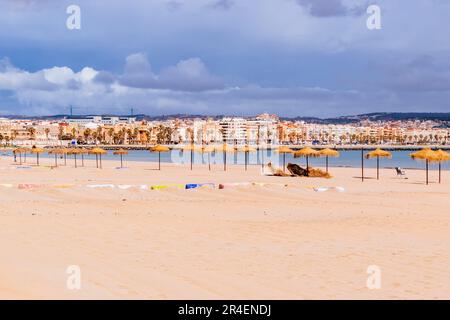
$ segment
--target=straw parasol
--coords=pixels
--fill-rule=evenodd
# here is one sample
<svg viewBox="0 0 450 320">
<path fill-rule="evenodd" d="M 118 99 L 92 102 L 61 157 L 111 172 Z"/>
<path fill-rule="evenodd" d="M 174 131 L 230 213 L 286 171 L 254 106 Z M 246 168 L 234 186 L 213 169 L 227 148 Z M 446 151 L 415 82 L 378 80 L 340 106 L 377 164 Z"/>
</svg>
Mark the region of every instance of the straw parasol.
<svg viewBox="0 0 450 320">
<path fill-rule="evenodd" d="M 202 147 L 201 147 L 200 151 L 202 154 L 207 153 L 208 155 L 208 166 L 210 172 L 211 170 L 211 154 L 214 150 L 214 148 L 209 146 L 204 146 Z"/>
<path fill-rule="evenodd" d="M 66 149 L 67 154 L 72 154 L 75 161 L 75 168 L 77 168 L 77 154 L 81 153 L 80 152 L 80 149 L 76 148 L 68 148 L 70 149 Z"/>
<path fill-rule="evenodd" d="M 224 171 L 226 171 L 226 165 L 227 157 L 227 153 L 232 153 L 236 151 L 235 148 L 232 147 L 225 143 L 224 144 L 215 148 L 216 151 L 222 151 L 223 153 L 223 159 L 224 167 Z"/>
<path fill-rule="evenodd" d="M 55 166 L 58 167 L 58 163 L 57 160 L 58 155 L 64 155 L 66 152 L 64 148 L 55 148 L 57 149 L 53 149 L 48 152 L 48 154 L 50 154 L 54 155 L 55 159 Z"/>
<path fill-rule="evenodd" d="M 27 152 L 28 154 L 31 150 L 31 148 L 24 147 L 22 148 L 21 149 L 24 155 L 24 161 L 26 164 L 27 160 Z"/>
<path fill-rule="evenodd" d="M 377 160 L 377 180 L 379 180 L 379 164 L 380 158 L 391 158 L 392 156 L 393 155 L 389 152 L 378 148 L 376 150 L 369 152 L 366 156 L 367 159 L 376 158 Z"/>
<path fill-rule="evenodd" d="M 33 146 L 31 150 L 31 154 L 32 153 L 36 154 L 37 166 L 39 166 L 39 154 L 44 152 L 46 151 L 42 148 L 38 148 L 40 147 Z"/>
<path fill-rule="evenodd" d="M 429 173 L 428 175 L 429 168 L 429 162 L 432 161 L 437 161 L 436 153 L 429 148 L 426 148 L 414 153 L 410 153 L 411 158 L 415 160 L 425 160 L 426 164 L 426 183 L 428 186 L 429 182 Z"/>
<path fill-rule="evenodd" d="M 78 148 L 80 149 L 76 149 L 78 150 L 78 154 L 82 155 L 81 156 L 82 163 L 82 167 L 84 167 L 84 156 L 85 154 L 89 154 L 89 150 L 85 148 Z"/>
<path fill-rule="evenodd" d="M 439 183 L 441 183 L 441 168 L 442 162 L 445 162 L 450 160 L 450 153 L 447 152 L 440 149 L 434 152 L 436 159 L 432 160 L 439 163 Z"/>
<path fill-rule="evenodd" d="M 19 162 L 20 160 L 19 164 L 22 165 L 22 153 L 26 153 L 27 149 L 25 148 L 20 148 L 20 147 L 15 149 L 14 148 L 13 153 L 15 157 L 15 163 L 16 161 L 16 157 L 18 153 L 19 155 Z"/>
<path fill-rule="evenodd" d="M 247 172 L 248 156 L 250 152 L 254 152 L 258 151 L 254 148 L 247 145 L 238 150 L 244 152 L 245 162 L 245 169 Z"/>
<path fill-rule="evenodd" d="M 306 147 L 296 152 L 294 154 L 295 159 L 296 158 L 301 157 L 305 157 L 306 159 L 306 170 L 310 169 L 309 168 L 309 157 L 319 157 L 320 155 L 319 151 L 313 149 L 309 147 Z"/>
<path fill-rule="evenodd" d="M 94 154 L 96 157 L 96 164 L 97 168 L 103 169 L 102 168 L 102 155 L 107 154 L 107 151 L 101 148 L 97 147 L 92 149 L 88 152 L 91 154 Z M 99 165 L 100 163 L 100 167 Z"/>
<path fill-rule="evenodd" d="M 328 174 L 328 167 L 329 157 L 339 157 L 340 155 L 340 153 L 336 150 L 328 148 L 326 148 L 319 151 L 319 155 L 322 156 L 326 157 L 326 171 Z"/>
<path fill-rule="evenodd" d="M 158 152 L 158 170 L 161 170 L 161 152 L 169 152 L 170 150 L 170 148 L 164 146 L 158 145 L 155 146 L 151 148 L 150 147 L 150 152 Z"/>
<path fill-rule="evenodd" d="M 64 164 L 66 167 L 67 163 L 67 155 L 71 149 L 69 148 L 61 148 L 61 153 L 63 156 L 64 160 Z"/>
<path fill-rule="evenodd" d="M 276 153 L 283 154 L 283 170 L 285 173 L 285 162 L 286 154 L 291 154 L 295 152 L 291 149 L 285 146 L 279 146 L 275 151 Z"/>
<path fill-rule="evenodd" d="M 120 148 L 120 149 L 113 152 L 114 155 L 120 155 L 120 158 L 121 166 L 119 167 L 123 168 L 123 155 L 128 155 L 129 152 L 127 150 Z"/>
<path fill-rule="evenodd" d="M 182 151 L 190 151 L 190 161 L 191 159 L 190 166 L 190 170 L 194 169 L 193 168 L 193 164 L 194 152 L 198 151 L 198 148 L 192 143 L 189 145 L 187 145 L 182 148 Z"/>
</svg>

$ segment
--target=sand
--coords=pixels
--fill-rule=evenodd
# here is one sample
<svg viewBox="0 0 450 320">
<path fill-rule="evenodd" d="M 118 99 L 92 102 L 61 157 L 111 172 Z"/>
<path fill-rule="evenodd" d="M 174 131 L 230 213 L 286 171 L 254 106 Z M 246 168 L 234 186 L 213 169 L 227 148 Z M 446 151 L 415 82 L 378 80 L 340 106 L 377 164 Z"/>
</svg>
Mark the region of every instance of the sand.
<svg viewBox="0 0 450 320">
<path fill-rule="evenodd" d="M 88 167 L 75 169 L 71 160 L 67 167 L 16 169 L 9 157 L 0 160 L 0 231 L 0 299 L 349 299 L 450 299 L 450 173 L 443 171 L 443 184 L 437 184 L 437 171 L 430 172 L 431 185 L 424 185 L 424 170 L 407 171 L 408 180 L 397 178 L 393 169 L 382 169 L 380 182 L 375 179 L 375 169 L 366 169 L 368 179 L 361 184 L 359 170 L 350 168 L 331 168 L 334 179 L 268 177 L 260 175 L 260 166 L 250 166 L 246 173 L 241 166 L 230 166 L 226 173 L 216 164 L 210 173 L 205 166 L 195 166 L 192 172 L 186 166 L 163 164 L 161 172 L 155 163 L 128 162 L 129 169 L 117 170 L 118 161 L 103 161 L 104 170 L 95 169 L 93 161 L 86 161 Z M 269 185 L 231 187 L 223 190 L 211 189 L 184 190 L 88 189 L 87 184 L 112 184 L 147 185 L 200 182 L 265 182 Z M 68 290 L 66 269 L 73 264 L 81 269 L 81 289 Z M 381 271 L 381 288 L 369 289 L 366 285 L 369 265 L 377 265 Z M 317 192 L 312 188 L 342 186 L 346 192 L 329 191 Z M 42 184 L 35 190 L 19 190 L 17 184 Z M 51 165 L 51 159 L 41 159 L 42 165 Z"/>
</svg>

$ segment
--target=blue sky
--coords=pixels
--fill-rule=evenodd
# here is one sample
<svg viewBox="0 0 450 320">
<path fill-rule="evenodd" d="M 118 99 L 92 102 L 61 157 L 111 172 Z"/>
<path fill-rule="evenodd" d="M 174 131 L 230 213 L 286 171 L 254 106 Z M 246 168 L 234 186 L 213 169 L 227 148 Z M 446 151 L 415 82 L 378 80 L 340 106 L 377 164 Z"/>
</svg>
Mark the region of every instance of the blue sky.
<svg viewBox="0 0 450 320">
<path fill-rule="evenodd" d="M 450 112 L 450 39 L 446 33 L 450 28 L 450 0 L 377 0 L 140 0 L 70 0 L 0 0 L 0 114 L 22 114 L 37 115 L 66 113 L 71 104 L 76 113 L 127 113 L 132 106 L 138 112 L 152 115 L 182 113 L 248 115 L 269 112 L 287 116 L 315 116 L 324 117 L 382 111 L 419 112 Z M 378 4 L 382 11 L 382 30 L 368 30 L 366 9 L 371 4 Z M 66 8 L 73 3 L 81 7 L 81 30 L 68 30 L 66 26 Z"/>
</svg>

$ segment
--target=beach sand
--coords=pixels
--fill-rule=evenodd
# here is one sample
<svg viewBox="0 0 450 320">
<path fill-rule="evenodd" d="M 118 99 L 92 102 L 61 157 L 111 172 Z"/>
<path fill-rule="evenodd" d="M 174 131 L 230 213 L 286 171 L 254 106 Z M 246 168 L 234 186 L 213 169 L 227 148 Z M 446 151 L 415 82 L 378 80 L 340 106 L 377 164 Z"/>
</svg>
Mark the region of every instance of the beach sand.
<svg viewBox="0 0 450 320">
<path fill-rule="evenodd" d="M 260 166 L 250 166 L 246 173 L 241 166 L 229 166 L 227 173 L 217 164 L 210 173 L 205 166 L 195 166 L 191 172 L 186 165 L 163 164 L 160 172 L 155 163 L 126 162 L 130 169 L 116 170 L 117 161 L 103 161 L 104 170 L 96 169 L 93 161 L 86 161 L 88 167 L 75 169 L 71 159 L 66 167 L 17 169 L 9 157 L 0 160 L 0 299 L 309 299 L 450 299 L 450 172 L 443 172 L 443 184 L 437 184 L 437 171 L 430 171 L 430 186 L 424 185 L 425 173 L 421 170 L 408 170 L 408 180 L 397 178 L 393 169 L 382 169 L 380 182 L 375 179 L 375 169 L 366 169 L 367 180 L 361 184 L 359 168 L 331 168 L 334 179 L 269 177 L 260 175 Z M 212 189 L 181 190 L 93 189 L 85 187 L 91 184 L 154 185 L 172 183 L 197 183 L 265 182 L 270 184 L 230 187 L 222 190 Z M 73 264 L 81 269 L 81 290 L 67 289 L 67 268 Z M 366 285 L 369 265 L 377 265 L 381 271 L 381 289 L 368 289 Z M 317 192 L 312 188 L 342 186 L 346 192 L 335 191 Z M 40 184 L 39 188 L 28 190 L 18 189 L 17 184 Z M 52 159 L 41 159 L 42 165 L 51 165 Z"/>
</svg>

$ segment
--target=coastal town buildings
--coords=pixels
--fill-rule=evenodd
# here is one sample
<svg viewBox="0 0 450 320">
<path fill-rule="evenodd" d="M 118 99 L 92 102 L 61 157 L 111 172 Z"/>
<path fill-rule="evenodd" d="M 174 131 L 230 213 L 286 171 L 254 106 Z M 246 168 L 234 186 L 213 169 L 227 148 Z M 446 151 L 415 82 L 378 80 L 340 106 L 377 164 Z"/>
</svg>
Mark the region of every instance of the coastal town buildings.
<svg viewBox="0 0 450 320">
<path fill-rule="evenodd" d="M 0 143 L 4 145 L 40 145 L 44 146 L 63 145 L 68 143 L 87 144 L 131 145 L 184 144 L 194 143 L 203 145 L 225 143 L 238 146 L 247 145 L 344 145 L 375 144 L 408 145 L 421 144 L 450 145 L 450 133 L 449 124 L 436 121 L 411 120 L 407 121 L 363 121 L 340 124 L 287 120 L 283 120 L 274 115 L 262 114 L 254 117 L 224 117 L 219 119 L 211 117 L 197 118 L 169 118 L 165 120 L 140 119 L 130 116 L 70 116 L 58 119 L 14 119 L 0 118 Z"/>
</svg>

